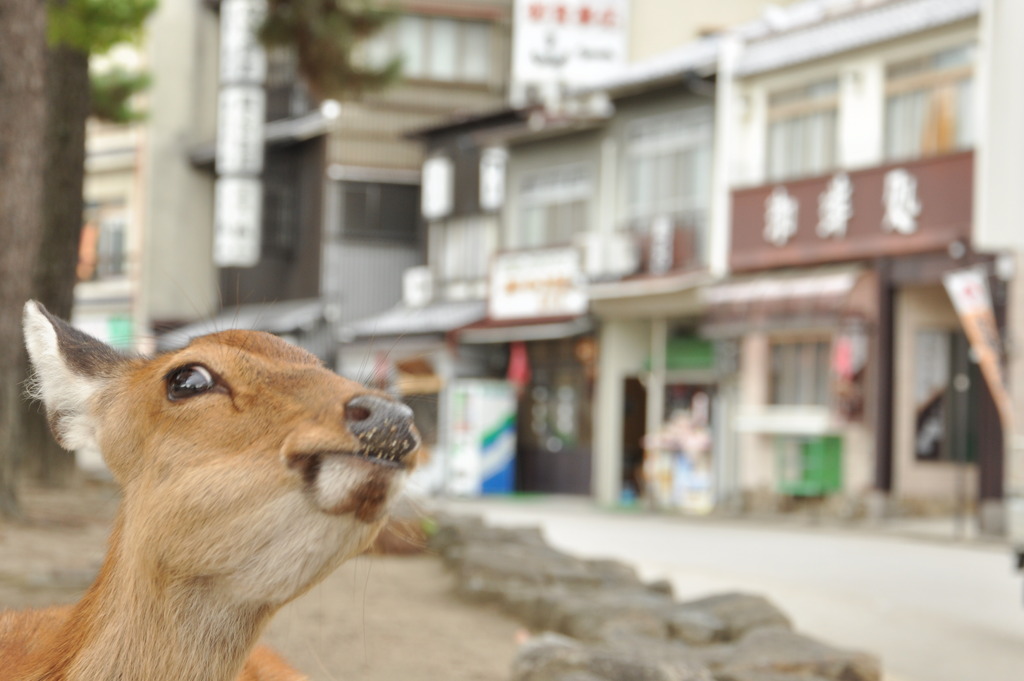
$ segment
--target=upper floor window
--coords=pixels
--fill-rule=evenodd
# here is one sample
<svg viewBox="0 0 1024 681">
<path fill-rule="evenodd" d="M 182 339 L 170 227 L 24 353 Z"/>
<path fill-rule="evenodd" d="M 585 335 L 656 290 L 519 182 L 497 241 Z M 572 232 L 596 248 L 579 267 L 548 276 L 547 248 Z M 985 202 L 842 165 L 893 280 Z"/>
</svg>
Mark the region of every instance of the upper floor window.
<svg viewBox="0 0 1024 681">
<path fill-rule="evenodd" d="M 837 157 L 838 82 L 835 77 L 797 88 L 775 92 L 768 97 L 768 163 L 767 174 L 769 182 L 798 177 L 824 174 L 835 168 Z"/>
<path fill-rule="evenodd" d="M 432 223 L 429 233 L 429 260 L 437 281 L 443 285 L 453 282 L 474 282 L 486 280 L 488 274 L 491 258 L 497 248 L 497 219 L 493 216 L 471 216 Z"/>
<path fill-rule="evenodd" d="M 266 120 L 271 121 L 303 115 L 312 109 L 311 97 L 304 81 L 299 77 L 297 56 L 293 47 L 275 47 L 267 50 L 266 100 Z"/>
<path fill-rule="evenodd" d="M 81 231 L 77 275 L 79 281 L 87 281 L 122 277 L 126 275 L 127 237 L 127 206 L 121 199 L 86 204 L 85 221 Z"/>
<path fill-rule="evenodd" d="M 974 141 L 973 93 L 974 89 L 973 69 L 974 45 L 962 45 L 925 56 L 891 64 L 886 70 L 886 114 L 885 155 L 887 160 L 898 160 L 947 153 L 971 147 Z"/>
<path fill-rule="evenodd" d="M 565 245 L 571 243 L 574 235 L 586 231 L 588 200 L 593 190 L 589 170 L 582 163 L 547 169 L 524 175 L 519 185 L 519 232 L 510 235 L 511 246 L 515 248 L 533 248 L 554 245 Z"/>
<path fill-rule="evenodd" d="M 299 155 L 292 149 L 268 149 L 265 157 L 263 177 L 262 240 L 262 252 L 265 257 L 269 255 L 286 258 L 291 257 L 297 244 L 300 219 L 300 198 L 302 190 L 302 169 Z"/>
<path fill-rule="evenodd" d="M 626 219 L 632 228 L 647 229 L 654 218 L 668 216 L 674 221 L 689 220 L 706 210 L 710 189 L 709 183 L 711 166 L 711 120 L 705 111 L 688 114 L 675 114 L 645 119 L 633 123 L 627 131 L 626 154 Z"/>
<path fill-rule="evenodd" d="M 345 181 L 342 187 L 342 233 L 345 238 L 381 239 L 414 242 L 418 235 L 419 187 L 414 185 Z"/>
<path fill-rule="evenodd" d="M 493 44 L 492 25 L 488 22 L 409 14 L 400 16 L 367 42 L 365 49 L 366 58 L 372 65 L 383 65 L 396 56 L 401 57 L 403 75 L 410 79 L 486 84 L 492 78 Z"/>
</svg>

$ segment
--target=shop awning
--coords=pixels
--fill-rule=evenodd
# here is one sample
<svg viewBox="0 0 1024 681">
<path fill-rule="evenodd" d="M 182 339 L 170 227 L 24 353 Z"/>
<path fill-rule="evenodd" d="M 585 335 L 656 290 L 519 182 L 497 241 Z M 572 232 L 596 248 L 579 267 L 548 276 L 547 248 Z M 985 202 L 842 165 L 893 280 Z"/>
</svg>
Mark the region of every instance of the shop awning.
<svg viewBox="0 0 1024 681">
<path fill-rule="evenodd" d="M 486 302 L 481 300 L 440 302 L 420 307 L 411 307 L 401 304 L 379 315 L 361 320 L 343 327 L 341 335 L 346 342 L 384 337 L 435 334 L 443 334 L 484 319 L 486 315 Z"/>
<path fill-rule="evenodd" d="M 588 316 L 575 316 L 529 320 L 499 320 L 485 319 L 458 329 L 456 332 L 459 342 L 471 344 L 506 343 L 520 341 L 552 340 L 572 337 L 589 332 L 594 328 L 592 319 Z"/>
<path fill-rule="evenodd" d="M 835 322 L 841 316 L 852 315 L 874 320 L 877 303 L 876 279 L 872 271 L 859 267 L 835 267 L 783 270 L 734 277 L 703 289 L 701 295 L 706 307 L 702 335 L 720 337 L 741 334 L 753 328 L 775 328 Z"/>
<path fill-rule="evenodd" d="M 324 303 L 319 299 L 304 299 L 300 300 L 244 305 L 225 309 L 216 317 L 186 325 L 159 336 L 157 340 L 158 351 L 168 350 L 183 347 L 194 337 L 228 329 L 240 329 L 264 331 L 279 335 L 292 335 L 312 332 L 324 322 Z"/>
</svg>

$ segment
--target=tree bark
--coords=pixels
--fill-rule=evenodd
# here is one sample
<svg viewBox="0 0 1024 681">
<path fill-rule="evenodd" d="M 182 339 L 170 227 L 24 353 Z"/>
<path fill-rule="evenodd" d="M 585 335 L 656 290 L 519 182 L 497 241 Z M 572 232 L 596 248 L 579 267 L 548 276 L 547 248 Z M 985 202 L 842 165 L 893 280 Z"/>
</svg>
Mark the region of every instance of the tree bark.
<svg viewBox="0 0 1024 681">
<path fill-rule="evenodd" d="M 86 122 L 90 111 L 89 56 L 84 51 L 64 46 L 48 48 L 46 78 L 47 113 L 46 138 L 46 166 L 44 176 L 43 226 L 40 250 L 33 279 L 33 296 L 59 317 L 69 320 L 72 312 L 80 236 L 84 210 L 83 191 L 85 162 Z M 67 484 L 76 472 L 74 454 L 59 447 L 51 435 L 43 410 L 38 405 L 24 402 L 24 439 L 27 472 L 44 485 L 58 486 Z"/>
<path fill-rule="evenodd" d="M 22 307 L 32 291 L 34 264 L 37 260 L 43 220 L 45 147 L 46 4 L 37 0 L 5 0 L 0 6 L 0 275 L 4 279 L 0 289 L 0 515 L 19 516 L 16 489 L 16 473 L 21 453 L 21 390 L 26 360 L 21 328 Z"/>
</svg>

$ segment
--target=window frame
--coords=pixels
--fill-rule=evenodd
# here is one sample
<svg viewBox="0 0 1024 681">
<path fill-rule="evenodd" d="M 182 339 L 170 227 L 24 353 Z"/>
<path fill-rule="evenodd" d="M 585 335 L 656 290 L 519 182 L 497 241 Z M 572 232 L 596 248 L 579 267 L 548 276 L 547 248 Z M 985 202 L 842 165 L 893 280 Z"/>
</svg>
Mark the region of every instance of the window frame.
<svg viewBox="0 0 1024 681">
<path fill-rule="evenodd" d="M 833 382 L 832 369 L 833 337 L 825 333 L 774 337 L 769 340 L 769 367 L 767 403 L 772 406 L 803 407 L 832 407 L 834 402 L 832 386 Z M 781 348 L 791 348 L 799 355 L 811 355 L 810 357 L 798 356 L 794 366 L 780 370 L 776 352 Z M 780 376 L 788 378 L 788 384 L 780 384 Z M 791 395 L 785 394 L 791 391 L 792 387 L 796 388 Z M 794 383 L 797 377 L 801 377 L 798 383 Z"/>
<path fill-rule="evenodd" d="M 886 64 L 884 74 L 885 80 L 883 114 L 882 156 L 886 162 L 904 161 L 937 156 L 974 148 L 977 122 L 972 111 L 973 101 L 967 101 L 969 114 L 966 122 L 956 115 L 954 122 L 953 143 L 948 147 L 943 147 L 940 140 L 933 140 L 934 149 L 929 150 L 928 145 L 922 141 L 913 152 L 893 152 L 895 130 L 890 123 L 890 108 L 897 97 L 919 93 L 928 93 L 924 120 L 920 127 L 925 130 L 934 124 L 933 118 L 941 105 L 939 101 L 942 92 L 951 92 L 955 96 L 961 85 L 968 82 L 973 90 L 976 86 L 977 42 L 966 41 L 913 56 L 892 60 Z M 965 62 L 948 66 L 936 65 L 943 57 L 958 51 L 965 51 Z M 965 142 L 960 141 L 963 125 L 967 125 L 968 138 Z M 961 102 L 957 99 L 952 104 L 954 114 L 959 112 Z"/>
<path fill-rule="evenodd" d="M 587 162 L 572 162 L 537 169 L 522 173 L 518 179 L 516 187 L 517 219 L 506 236 L 506 246 L 521 250 L 572 245 L 576 236 L 589 230 L 591 204 L 594 188 L 594 173 Z M 567 209 L 571 210 L 577 206 L 581 214 L 580 225 L 570 226 L 571 232 L 565 239 L 549 239 L 553 231 L 550 227 L 552 210 Z M 526 224 L 533 209 L 544 210 L 544 223 L 538 231 L 544 236 L 538 240 L 526 235 L 533 230 Z M 566 186 L 559 195 L 559 182 L 564 179 L 558 176 L 569 176 Z"/>
<path fill-rule="evenodd" d="M 798 86 L 779 89 L 769 93 L 766 100 L 767 107 L 765 137 L 765 176 L 769 182 L 780 182 L 828 174 L 839 167 L 840 81 L 838 74 L 807 82 Z M 785 123 L 806 122 L 821 114 L 831 114 L 830 118 L 824 118 L 831 123 L 831 139 L 827 151 L 827 159 L 823 167 L 818 168 L 794 167 L 788 167 L 775 171 L 777 151 L 773 144 L 775 126 Z M 816 94 L 814 89 L 827 86 L 828 92 Z M 782 146 L 792 148 L 792 144 Z M 801 140 L 802 145 L 807 140 Z"/>
<path fill-rule="evenodd" d="M 420 237 L 420 198 L 418 194 L 419 186 L 392 182 L 375 182 L 352 180 L 341 180 L 338 192 L 338 208 L 339 234 L 341 239 L 350 240 L 366 240 L 410 244 L 416 244 Z M 404 231 L 382 229 L 382 188 L 390 188 L 406 190 L 418 193 L 410 203 L 409 229 Z M 365 208 L 366 214 L 363 227 L 353 228 L 347 224 L 348 210 L 347 204 L 349 191 L 359 188 L 365 191 L 368 198 Z"/>
</svg>

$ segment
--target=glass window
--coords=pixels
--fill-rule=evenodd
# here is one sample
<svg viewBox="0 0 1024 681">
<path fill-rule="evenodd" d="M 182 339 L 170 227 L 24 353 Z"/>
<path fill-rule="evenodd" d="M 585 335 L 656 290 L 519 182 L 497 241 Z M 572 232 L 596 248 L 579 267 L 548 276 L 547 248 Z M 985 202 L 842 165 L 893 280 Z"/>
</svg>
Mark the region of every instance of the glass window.
<svg viewBox="0 0 1024 681">
<path fill-rule="evenodd" d="M 462 22 L 462 53 L 461 58 L 463 79 L 468 82 L 487 82 L 491 75 L 491 25 L 481 22 Z"/>
<path fill-rule="evenodd" d="M 127 241 L 127 207 L 122 200 L 86 204 L 85 221 L 80 234 L 79 257 L 77 269 L 77 276 L 80 281 L 85 281 L 123 277 L 126 273 Z"/>
<path fill-rule="evenodd" d="M 973 92 L 974 88 L 973 73 L 974 46 L 959 46 L 923 57 L 892 64 L 887 70 L 885 154 L 888 160 L 908 159 L 952 152 L 972 147 L 974 140 Z"/>
<path fill-rule="evenodd" d="M 406 15 L 399 18 L 397 23 L 396 40 L 393 48 L 403 59 L 403 74 L 409 78 L 423 78 L 427 71 L 426 52 L 426 34 L 424 20 L 421 16 Z"/>
<path fill-rule="evenodd" d="M 802 87 L 773 93 L 769 98 L 768 162 L 767 175 L 770 182 L 799 177 L 825 174 L 836 167 L 837 129 L 838 81 L 833 78 Z"/>
<path fill-rule="evenodd" d="M 667 266 L 687 264 L 673 262 L 676 249 L 687 259 L 699 257 L 710 193 L 712 141 L 712 122 L 708 112 L 703 110 L 677 113 L 637 121 L 628 127 L 625 154 L 625 228 L 645 234 L 657 229 L 668 230 L 672 243 L 661 239 L 673 252 L 665 255 Z"/>
<path fill-rule="evenodd" d="M 829 406 L 830 358 L 830 342 L 824 339 L 816 340 L 782 341 L 771 343 L 771 405 L 796 405 Z"/>
<path fill-rule="evenodd" d="M 344 182 L 341 193 L 341 205 L 342 232 L 346 237 L 397 240 L 412 242 L 416 240 L 418 233 L 419 187 L 411 185 L 357 182 Z"/>
<path fill-rule="evenodd" d="M 487 278 L 491 257 L 496 249 L 496 219 L 491 216 L 480 217 L 476 216 L 433 223 L 430 232 L 430 261 L 438 282 L 473 281 L 481 281 Z"/>
<path fill-rule="evenodd" d="M 430 20 L 430 46 L 428 54 L 428 74 L 433 80 L 450 81 L 456 80 L 457 70 L 457 53 L 459 49 L 458 38 L 458 22 L 450 19 L 440 19 L 436 18 Z"/>
<path fill-rule="evenodd" d="M 520 183 L 519 194 L 520 228 L 518 233 L 509 235 L 513 248 L 530 248 L 570 244 L 575 235 L 586 231 L 588 201 L 592 190 L 590 175 L 585 166 L 579 164 L 548 169 L 525 175 Z"/>
<path fill-rule="evenodd" d="M 359 50 L 360 58 L 369 65 L 380 67 L 396 56 L 402 57 L 404 77 L 411 79 L 422 79 L 449 82 L 485 83 L 490 79 L 492 68 L 492 24 L 485 22 L 407 14 L 402 16 L 366 42 Z"/>
</svg>

